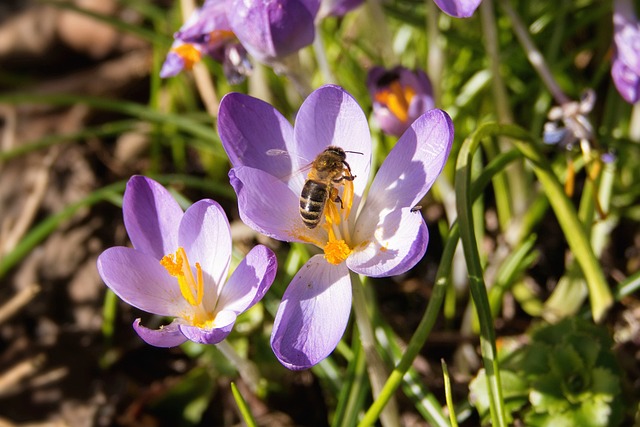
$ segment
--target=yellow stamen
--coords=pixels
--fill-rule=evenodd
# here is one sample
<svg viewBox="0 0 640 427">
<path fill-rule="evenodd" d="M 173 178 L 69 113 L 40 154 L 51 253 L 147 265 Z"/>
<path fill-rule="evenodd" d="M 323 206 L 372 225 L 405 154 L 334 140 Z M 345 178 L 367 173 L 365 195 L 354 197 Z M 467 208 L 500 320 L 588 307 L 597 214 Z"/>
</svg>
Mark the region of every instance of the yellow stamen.
<svg viewBox="0 0 640 427">
<path fill-rule="evenodd" d="M 342 208 L 334 201 L 338 195 L 338 190 L 335 188 L 331 190 L 330 199 L 325 208 L 325 222 L 323 226 L 327 231 L 328 237 L 328 241 L 324 248 L 324 256 L 327 261 L 332 264 L 337 265 L 345 261 L 347 257 L 351 254 L 352 250 L 343 236 L 349 241 L 347 218 L 348 219 L 352 206 L 354 197 L 354 190 L 353 181 L 343 180 Z M 341 234 L 340 224 L 344 224 L 343 225 Z"/>
<path fill-rule="evenodd" d="M 183 247 L 179 247 L 175 254 L 170 254 L 165 256 L 160 260 L 160 264 L 166 269 L 169 275 L 177 278 L 182 296 L 193 306 L 199 306 L 202 302 L 204 291 L 204 284 L 203 273 L 200 264 L 196 262 L 195 266 L 197 273 L 197 280 L 194 276 L 185 251 Z"/>
<path fill-rule="evenodd" d="M 338 240 L 331 240 L 325 245 L 324 252 L 324 256 L 327 261 L 332 264 L 337 265 L 345 261 L 352 251 L 343 239 Z"/>
<path fill-rule="evenodd" d="M 393 81 L 392 83 L 378 91 L 375 96 L 375 100 L 387 106 L 387 107 L 393 114 L 399 120 L 404 123 L 408 121 L 408 110 L 412 99 L 415 95 L 415 91 L 412 87 L 408 86 L 403 87 L 398 81 Z"/>
<path fill-rule="evenodd" d="M 182 58 L 184 62 L 184 68 L 188 70 L 192 69 L 195 63 L 198 63 L 201 59 L 201 53 L 193 44 L 186 43 L 172 49 L 173 53 L 174 52 Z"/>
</svg>

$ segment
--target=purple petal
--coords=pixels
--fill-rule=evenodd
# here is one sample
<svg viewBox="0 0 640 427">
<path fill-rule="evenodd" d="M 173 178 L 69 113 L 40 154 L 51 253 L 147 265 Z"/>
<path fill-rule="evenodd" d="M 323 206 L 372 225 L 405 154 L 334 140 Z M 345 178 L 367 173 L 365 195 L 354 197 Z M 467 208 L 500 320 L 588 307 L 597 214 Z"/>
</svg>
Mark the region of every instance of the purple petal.
<svg viewBox="0 0 640 427">
<path fill-rule="evenodd" d="M 380 221 L 378 217 L 381 212 L 414 206 L 427 192 L 441 172 L 448 158 L 453 140 L 454 131 L 451 119 L 443 110 L 433 109 L 418 118 L 402 136 L 388 155 L 378 172 L 370 188 L 364 211 L 358 219 L 356 230 L 356 241 L 365 241 Z M 358 237 L 358 233 L 363 233 L 362 238 Z"/>
<path fill-rule="evenodd" d="M 186 338 L 194 342 L 204 344 L 217 344 L 226 338 L 231 331 L 237 317 L 235 313 L 231 311 L 225 310 L 217 313 L 213 327 L 209 329 L 200 328 L 196 326 L 184 325 L 179 326 L 180 330 Z"/>
<path fill-rule="evenodd" d="M 162 66 L 159 74 L 161 78 L 166 78 L 173 77 L 177 75 L 183 70 L 185 66 L 185 62 L 183 58 L 174 51 L 169 51 L 164 62 Z"/>
<path fill-rule="evenodd" d="M 295 370 L 305 369 L 315 365 L 328 356 L 335 348 L 342 337 L 346 328 L 351 308 L 351 283 L 347 268 L 344 264 L 335 266 L 326 262 L 322 255 L 315 255 L 304 265 L 288 286 L 277 312 L 271 337 L 271 346 L 276 356 L 285 367 Z"/>
<path fill-rule="evenodd" d="M 618 91 L 624 100 L 629 103 L 632 104 L 636 103 L 640 98 L 640 76 L 635 73 L 614 55 L 611 70 L 612 79 Z"/>
<path fill-rule="evenodd" d="M 159 260 L 165 255 L 173 252 L 177 249 L 178 239 L 178 227 L 184 213 L 179 205 L 165 188 L 152 179 L 142 176 L 134 176 L 128 181 L 123 200 L 123 208 L 124 224 L 134 248 L 152 256 Z"/>
<path fill-rule="evenodd" d="M 481 0 L 434 0 L 437 6 L 444 12 L 451 16 L 458 18 L 466 18 L 472 16 L 475 11 L 480 4 Z"/>
<path fill-rule="evenodd" d="M 385 277 L 404 273 L 414 266 L 423 256 L 426 251 L 429 234 L 421 214 L 406 208 L 401 211 L 397 210 L 389 211 L 380 217 L 374 232 L 369 238 L 369 244 L 363 248 L 353 252 L 346 260 L 347 266 L 354 272 L 372 277 Z"/>
<path fill-rule="evenodd" d="M 268 248 L 259 244 L 253 248 L 241 262 L 234 271 L 222 290 L 218 303 L 218 307 L 240 314 L 248 309 L 261 299 L 270 287 L 275 277 L 277 270 L 277 261 L 274 253 Z"/>
<path fill-rule="evenodd" d="M 364 0 L 323 0 L 321 3 L 321 7 L 318 13 L 319 17 L 323 18 L 327 16 L 342 16 L 364 3 Z"/>
<path fill-rule="evenodd" d="M 268 62 L 286 56 L 312 43 L 315 35 L 315 27 L 314 23 L 315 11 L 308 9 L 316 2 L 312 1 L 288 0 L 234 0 L 228 11 L 228 17 L 231 28 L 248 52 L 261 62 Z"/>
<path fill-rule="evenodd" d="M 218 203 L 211 200 L 202 200 L 193 204 L 184 214 L 179 230 L 179 242 L 184 248 L 189 259 L 190 265 L 194 268 L 197 261 L 202 267 L 204 279 L 204 306 L 210 310 L 214 308 L 221 288 L 227 277 L 232 248 L 230 228 L 226 215 Z"/>
<path fill-rule="evenodd" d="M 259 169 L 244 167 L 236 167 L 229 172 L 230 181 L 237 194 L 239 214 L 243 222 L 255 230 L 272 238 L 283 241 L 308 242 L 319 241 L 326 242 L 326 232 L 320 226 L 312 230 L 305 227 L 300 217 L 299 210 L 299 193 L 294 193 L 280 180 Z"/>
<path fill-rule="evenodd" d="M 303 103 L 296 118 L 294 129 L 294 136 L 298 149 L 297 154 L 304 158 L 313 159 L 330 145 L 338 146 L 347 151 L 352 151 L 363 154 L 347 153 L 347 161 L 351 168 L 352 174 L 357 177 L 354 181 L 355 202 L 352 211 L 357 211 L 357 207 L 368 181 L 371 159 L 371 137 L 367 119 L 361 108 L 352 96 L 341 88 L 333 85 L 326 85 L 314 91 Z"/>
<path fill-rule="evenodd" d="M 179 331 L 179 323 L 175 321 L 167 325 L 161 326 L 160 329 L 155 330 L 144 327 L 141 323 L 141 319 L 137 318 L 133 324 L 133 328 L 143 341 L 153 346 L 166 348 L 178 346 L 187 341 L 187 339 L 183 333 Z"/>
<path fill-rule="evenodd" d="M 614 13 L 613 17 L 614 27 L 614 43 L 616 51 L 616 56 L 618 60 L 623 62 L 625 66 L 631 69 L 636 75 L 640 75 L 640 25 L 634 11 L 633 3 L 629 0 L 616 0 L 614 3 Z"/>
<path fill-rule="evenodd" d="M 99 274 L 108 287 L 120 298 L 127 303 L 144 311 L 164 316 L 177 316 L 181 313 L 189 310 L 189 305 L 181 294 L 177 280 L 168 274 L 165 268 L 161 266 L 158 260 L 151 256 L 130 248 L 122 247 L 114 247 L 106 250 L 98 257 L 97 266 Z"/>
<path fill-rule="evenodd" d="M 175 38 L 188 42 L 203 43 L 208 43 L 211 32 L 223 30 L 231 31 L 227 16 L 227 11 L 231 2 L 223 0 L 216 0 L 214 1 L 206 1 L 201 9 L 195 10 L 190 17 L 175 35 Z"/>
<path fill-rule="evenodd" d="M 294 142 L 292 126 L 276 109 L 266 102 L 250 96 L 238 93 L 231 93 L 224 96 L 220 105 L 218 120 L 218 129 L 223 146 L 233 166 L 247 166 L 263 170 L 275 177 L 285 180 L 291 176 L 294 180 L 298 189 L 302 188 L 304 178 L 302 174 L 292 174 L 314 158 L 302 159 L 295 154 L 285 155 L 290 152 L 295 153 L 297 149 Z M 274 153 L 283 155 L 269 155 Z"/>
</svg>

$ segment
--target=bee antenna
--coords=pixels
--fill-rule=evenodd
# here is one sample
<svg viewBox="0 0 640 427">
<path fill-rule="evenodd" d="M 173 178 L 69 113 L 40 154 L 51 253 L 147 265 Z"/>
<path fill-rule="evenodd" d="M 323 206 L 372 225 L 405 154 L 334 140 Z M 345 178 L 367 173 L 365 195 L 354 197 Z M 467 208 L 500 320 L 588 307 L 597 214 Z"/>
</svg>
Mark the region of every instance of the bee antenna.
<svg viewBox="0 0 640 427">
<path fill-rule="evenodd" d="M 363 153 L 361 152 L 351 151 L 345 150 L 344 149 L 345 153 L 350 153 L 363 155 Z"/>
</svg>

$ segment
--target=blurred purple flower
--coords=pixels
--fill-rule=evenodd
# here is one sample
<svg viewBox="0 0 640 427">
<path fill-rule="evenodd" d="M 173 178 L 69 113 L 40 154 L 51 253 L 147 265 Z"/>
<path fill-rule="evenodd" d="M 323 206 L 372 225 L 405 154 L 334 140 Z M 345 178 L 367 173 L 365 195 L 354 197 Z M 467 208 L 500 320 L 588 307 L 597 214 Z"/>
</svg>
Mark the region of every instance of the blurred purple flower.
<svg viewBox="0 0 640 427">
<path fill-rule="evenodd" d="M 230 332 L 238 316 L 260 300 L 271 285 L 277 269 L 275 256 L 272 251 L 261 245 L 254 247 L 241 262 L 227 281 L 232 246 L 229 224 L 223 209 L 213 200 L 200 200 L 184 212 L 166 189 L 156 182 L 143 176 L 134 176 L 129 180 L 123 199 L 124 223 L 134 248 L 124 247 L 109 248 L 100 255 L 97 262 L 98 272 L 108 287 L 125 302 L 144 311 L 162 316 L 176 317 L 171 323 L 156 330 L 145 328 L 137 318 L 133 326 L 140 337 L 149 344 L 160 347 L 176 346 L 188 340 L 205 344 L 214 344 L 223 340 Z"/>
<path fill-rule="evenodd" d="M 464 18 L 471 17 L 481 2 L 481 0 L 434 0 L 437 6 L 444 12 L 449 15 L 453 17 L 460 18 Z"/>
<path fill-rule="evenodd" d="M 434 108 L 433 93 L 430 81 L 426 74 L 421 70 L 412 71 L 404 67 L 398 66 L 390 70 L 386 70 L 381 67 L 375 67 L 370 70 L 367 77 L 367 86 L 372 100 L 374 116 L 380 127 L 385 133 L 397 136 L 402 135 L 417 118 L 427 111 Z"/>
<path fill-rule="evenodd" d="M 215 60 L 222 63 L 228 80 L 232 83 L 239 83 L 253 70 L 247 58 L 247 51 L 260 62 L 270 64 L 312 43 L 315 36 L 314 22 L 319 6 L 319 0 L 207 0 L 201 8 L 195 11 L 189 19 L 174 36 L 175 41 L 161 72 L 161 77 L 169 77 L 177 74 L 184 69 L 190 69 L 201 57 L 195 55 L 194 50 L 210 56 Z"/>
<path fill-rule="evenodd" d="M 613 48 L 613 55 L 611 71 L 613 81 L 621 96 L 629 103 L 636 103 L 640 98 L 640 23 L 634 11 L 632 0 L 615 0 L 613 18 L 614 25 Z"/>
<path fill-rule="evenodd" d="M 241 83 L 252 70 L 252 66 L 248 60 L 246 51 L 230 27 L 227 17 L 227 11 L 231 4 L 230 0 L 207 0 L 201 9 L 195 10 L 179 31 L 174 34 L 174 42 L 161 69 L 160 76 L 164 78 L 175 76 L 183 70 L 190 70 L 194 64 L 201 60 L 202 55 L 206 55 L 223 64 L 224 73 L 230 83 L 235 84 Z"/>
<path fill-rule="evenodd" d="M 318 18 L 323 18 L 329 16 L 343 16 L 347 13 L 363 4 L 365 0 L 321 0 L 320 9 L 318 13 Z"/>
<path fill-rule="evenodd" d="M 422 216 L 411 209 L 424 196 L 440 173 L 448 157 L 453 139 L 453 126 L 448 114 L 438 109 L 430 110 L 415 121 L 390 152 L 371 184 L 366 201 L 364 195 L 369 179 L 372 146 L 367 120 L 357 101 L 340 87 L 329 85 L 315 90 L 303 103 L 297 115 L 294 127 L 271 105 L 249 96 L 237 93 L 228 94 L 221 101 L 218 123 L 220 137 L 233 166 L 229 174 L 231 183 L 237 194 L 241 219 L 255 230 L 281 241 L 313 243 L 325 253 L 313 256 L 300 270 L 287 288 L 277 313 L 271 339 L 272 348 L 280 362 L 289 369 L 306 369 L 318 363 L 332 352 L 343 335 L 350 314 L 352 293 L 349 271 L 373 277 L 384 277 L 403 273 L 415 265 L 426 252 L 428 231 Z M 348 155 L 348 163 L 355 179 L 335 184 L 342 202 L 327 201 L 319 226 L 311 229 L 304 225 L 299 212 L 301 190 L 305 182 L 305 174 L 297 173 L 331 145 L 356 153 Z"/>
<path fill-rule="evenodd" d="M 230 0 L 230 7 L 227 13 L 230 26 L 248 52 L 259 61 L 268 63 L 291 54 L 312 43 L 315 36 L 314 20 L 319 8 L 320 0 Z"/>
</svg>

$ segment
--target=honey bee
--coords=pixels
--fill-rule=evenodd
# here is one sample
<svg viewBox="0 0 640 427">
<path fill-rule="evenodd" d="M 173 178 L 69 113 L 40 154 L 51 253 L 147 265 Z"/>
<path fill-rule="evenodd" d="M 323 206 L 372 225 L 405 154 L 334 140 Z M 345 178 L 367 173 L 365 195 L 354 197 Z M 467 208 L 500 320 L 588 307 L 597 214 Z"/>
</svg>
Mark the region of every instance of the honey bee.
<svg viewBox="0 0 640 427">
<path fill-rule="evenodd" d="M 346 151 L 339 147 L 335 146 L 329 146 L 321 153 L 320 153 L 312 163 L 305 183 L 302 189 L 299 200 L 299 209 L 300 215 L 304 224 L 307 228 L 313 229 L 320 223 L 325 206 L 328 200 L 338 203 L 342 206 L 342 202 L 334 185 L 342 183 L 344 181 L 353 181 L 356 177 L 351 173 L 351 169 L 346 160 Z"/>
</svg>

